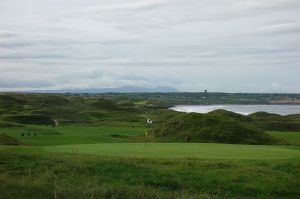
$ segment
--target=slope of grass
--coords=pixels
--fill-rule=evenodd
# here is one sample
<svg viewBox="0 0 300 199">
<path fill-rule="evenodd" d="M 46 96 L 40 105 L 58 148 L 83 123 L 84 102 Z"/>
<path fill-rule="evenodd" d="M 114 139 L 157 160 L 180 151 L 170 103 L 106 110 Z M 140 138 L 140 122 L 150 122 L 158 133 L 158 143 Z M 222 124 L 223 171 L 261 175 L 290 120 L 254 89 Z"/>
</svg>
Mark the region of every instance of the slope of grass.
<svg viewBox="0 0 300 199">
<path fill-rule="evenodd" d="M 6 95 L 0 94 L 0 108 L 7 108 L 20 107 L 18 106 L 22 105 L 26 103 L 26 100 L 19 98 L 15 96 Z"/>
<path fill-rule="evenodd" d="M 22 145 L 22 143 L 18 140 L 12 137 L 11 137 L 4 133 L 0 133 L 0 145 Z"/>
<path fill-rule="evenodd" d="M 300 132 L 283 132 L 275 131 L 271 131 L 267 133 L 274 137 L 285 141 L 289 144 L 294 145 L 300 145 Z"/>
<path fill-rule="evenodd" d="M 241 121 L 245 121 L 247 122 L 252 121 L 252 118 L 250 117 L 233 112 L 222 109 L 219 109 L 212 111 L 207 114 L 211 115 L 220 116 L 227 117 Z"/>
<path fill-rule="evenodd" d="M 95 102 L 91 103 L 91 106 L 94 108 L 108 110 L 119 110 L 119 108 L 116 103 L 115 101 L 103 98 L 98 98 Z"/>
<path fill-rule="evenodd" d="M 276 114 L 264 112 L 259 112 L 251 114 L 248 117 L 252 119 L 252 124 L 263 129 L 273 131 L 300 131 L 300 119 L 299 115 L 295 115 L 283 116 Z"/>
<path fill-rule="evenodd" d="M 54 125 L 54 121 L 48 116 L 47 115 L 35 114 L 29 114 L 23 115 L 23 114 L 21 115 L 12 115 L 6 116 L 2 119 L 5 121 L 15 123 L 25 124 L 42 125 Z"/>
<path fill-rule="evenodd" d="M 265 133 L 261 130 L 252 125 L 225 115 L 204 114 L 194 113 L 182 113 L 180 114 L 175 114 L 159 124 L 157 124 L 155 128 L 152 132 L 153 137 L 159 141 L 192 142 L 207 142 L 230 143 L 253 144 L 269 144 L 273 142 L 272 137 Z"/>
<path fill-rule="evenodd" d="M 244 122 L 247 122 L 259 128 L 261 128 L 265 130 L 282 131 L 300 131 L 300 118 L 299 114 L 284 116 L 278 114 L 263 112 L 259 112 L 253 113 L 247 116 L 246 116 L 232 112 L 220 109 L 207 113 L 210 115 L 220 116 L 225 117 Z"/>
</svg>

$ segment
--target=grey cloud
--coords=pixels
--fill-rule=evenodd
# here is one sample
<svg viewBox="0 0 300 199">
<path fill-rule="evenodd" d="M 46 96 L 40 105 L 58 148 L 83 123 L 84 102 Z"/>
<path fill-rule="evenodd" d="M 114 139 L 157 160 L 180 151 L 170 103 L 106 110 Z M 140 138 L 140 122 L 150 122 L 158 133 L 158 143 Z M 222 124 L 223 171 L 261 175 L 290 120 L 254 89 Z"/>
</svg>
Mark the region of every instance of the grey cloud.
<svg viewBox="0 0 300 199">
<path fill-rule="evenodd" d="M 0 41 L 0 48 L 14 48 L 27 47 L 36 45 L 35 43 L 26 41 Z"/>
<path fill-rule="evenodd" d="M 19 36 L 20 34 L 15 32 L 5 31 L 0 31 L 0 39 L 3 38 L 1 39 L 6 38 L 13 38 Z"/>
<path fill-rule="evenodd" d="M 253 35 L 263 36 L 268 35 L 274 35 L 272 34 L 279 35 L 295 34 L 299 34 L 300 32 L 300 23 L 290 22 L 288 23 L 279 23 L 266 26 L 253 33 Z"/>
<path fill-rule="evenodd" d="M 138 11 L 151 9 L 160 7 L 161 5 L 165 5 L 171 1 L 167 0 L 154 0 L 148 1 L 150 0 L 146 1 L 135 1 L 127 3 L 119 3 L 108 5 L 101 5 L 90 7 L 84 8 L 83 11 L 88 13 L 93 12 L 97 13 L 100 12 L 125 11 Z"/>
<path fill-rule="evenodd" d="M 137 43 L 139 41 L 136 39 L 120 39 L 116 40 L 90 41 L 69 41 L 49 40 L 30 40 L 16 41 L 10 40 L 12 41 L 0 41 L 0 48 L 20 48 L 27 47 L 40 46 L 45 45 L 43 46 L 62 47 L 70 46 L 83 45 L 120 45 Z"/>
<path fill-rule="evenodd" d="M 41 54 L 31 55 L 27 54 L 29 55 L 0 55 L 0 59 L 7 60 L 17 60 L 22 59 L 20 60 L 27 59 L 63 59 L 67 58 L 67 57 L 63 55 L 49 54 Z"/>
<path fill-rule="evenodd" d="M 35 80 L 31 81 L 27 81 L 16 79 L 15 80 L 7 81 L 9 80 L 2 81 L 4 80 L 0 80 L 0 89 L 26 89 L 30 88 L 30 89 L 34 88 L 38 88 L 49 87 L 55 85 L 48 82 L 42 81 L 37 81 Z"/>
<path fill-rule="evenodd" d="M 34 87 L 44 89 L 68 88 L 109 87 L 130 85 L 157 86 L 173 86 L 183 91 L 195 91 L 207 89 L 217 91 L 272 91 L 299 92 L 300 81 L 296 74 L 300 74 L 300 49 L 299 24 L 297 20 L 299 16 L 300 1 L 296 0 L 157 0 L 126 0 L 122 1 L 104 0 L 67 0 L 63 1 L 53 0 L 46 0 L 42 2 L 35 0 L 22 1 L 14 0 L 1 0 L 10 7 L 9 11 L 0 9 L 0 50 L 0 76 L 1 90 L 8 89 L 29 89 Z M 24 4 L 28 5 L 28 10 L 20 9 Z"/>
<path fill-rule="evenodd" d="M 297 10 L 300 5 L 299 1 L 295 0 L 267 0 L 263 1 L 259 0 L 250 0 L 238 1 L 234 0 L 210 1 L 204 0 L 200 1 L 196 0 L 189 0 L 185 1 L 177 0 L 171 1 L 137 1 L 132 3 L 116 4 L 84 8 L 82 12 L 86 14 L 88 18 L 107 23 L 112 23 L 115 27 L 124 31 L 137 33 L 154 29 L 166 29 L 171 28 L 175 25 L 182 25 L 188 23 L 195 23 L 203 21 L 226 20 L 232 20 L 244 17 L 256 17 L 259 15 L 264 15 L 267 13 L 287 11 L 292 10 Z M 148 12 L 153 14 L 149 15 L 145 9 L 152 8 Z M 106 13 L 111 11 L 115 13 L 112 15 Z M 159 17 L 155 17 L 160 15 L 163 11 L 164 14 Z M 178 15 L 174 15 L 174 11 L 178 13 Z M 135 21 L 135 24 L 132 24 L 131 21 Z"/>
</svg>

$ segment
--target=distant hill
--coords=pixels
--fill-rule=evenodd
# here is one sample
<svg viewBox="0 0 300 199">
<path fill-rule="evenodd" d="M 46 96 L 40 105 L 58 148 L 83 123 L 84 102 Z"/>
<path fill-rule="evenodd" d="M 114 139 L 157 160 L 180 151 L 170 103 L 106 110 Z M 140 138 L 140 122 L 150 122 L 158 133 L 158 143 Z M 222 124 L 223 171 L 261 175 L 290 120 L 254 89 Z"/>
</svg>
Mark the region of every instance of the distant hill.
<svg viewBox="0 0 300 199">
<path fill-rule="evenodd" d="M 164 87 L 148 88 L 144 87 L 126 86 L 122 86 L 124 87 L 108 88 L 98 88 L 78 89 L 71 89 L 51 90 L 32 90 L 27 92 L 36 93 L 165 93 L 178 92 L 178 90 L 174 88 L 170 87 Z"/>
</svg>

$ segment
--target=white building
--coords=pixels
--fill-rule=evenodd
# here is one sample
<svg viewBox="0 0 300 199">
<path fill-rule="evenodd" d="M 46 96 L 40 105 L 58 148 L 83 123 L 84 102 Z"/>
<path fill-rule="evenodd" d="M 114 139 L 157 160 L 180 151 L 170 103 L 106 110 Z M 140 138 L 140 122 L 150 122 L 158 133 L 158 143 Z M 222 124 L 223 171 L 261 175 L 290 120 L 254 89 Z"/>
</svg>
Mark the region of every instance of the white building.
<svg viewBox="0 0 300 199">
<path fill-rule="evenodd" d="M 147 124 L 152 124 L 154 122 L 152 120 L 148 118 L 147 120 Z"/>
</svg>

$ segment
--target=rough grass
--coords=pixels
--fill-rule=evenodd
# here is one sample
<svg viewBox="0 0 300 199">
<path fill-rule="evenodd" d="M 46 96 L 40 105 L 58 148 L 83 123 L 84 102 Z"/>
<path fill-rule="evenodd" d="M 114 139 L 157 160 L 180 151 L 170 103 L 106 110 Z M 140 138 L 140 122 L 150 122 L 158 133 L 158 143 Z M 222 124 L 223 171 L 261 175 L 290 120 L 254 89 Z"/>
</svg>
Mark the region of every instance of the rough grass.
<svg viewBox="0 0 300 199">
<path fill-rule="evenodd" d="M 207 198 L 299 198 L 300 174 L 299 159 L 291 160 L 261 161 L 219 160 L 176 159 L 158 159 L 114 158 L 74 154 L 51 154 L 31 147 L 27 148 L 0 148 L 0 198 L 6 199 L 29 198 L 123 198 L 172 198 L 176 199 Z"/>
<path fill-rule="evenodd" d="M 263 112 L 258 112 L 256 113 L 250 114 L 248 117 L 252 119 L 252 123 L 256 126 L 262 128 L 266 130 L 275 131 L 300 131 L 300 119 L 299 115 L 293 115 L 283 116 L 276 114 L 269 113 Z"/>
<path fill-rule="evenodd" d="M 11 137 L 4 133 L 0 133 L 0 145 L 22 145 L 22 143 L 18 140 L 12 137 Z"/>
<path fill-rule="evenodd" d="M 293 145 L 300 145 L 300 132 L 283 132 L 275 131 L 271 131 L 267 133 L 271 134 L 270 135 L 276 138 L 283 140 L 288 144 Z"/>
<path fill-rule="evenodd" d="M 8 122 L 24 124 L 41 125 L 54 125 L 54 121 L 48 116 L 47 115 L 33 114 L 25 114 L 27 115 L 21 114 L 23 115 L 13 115 L 5 116 L 3 119 L 3 120 Z"/>
</svg>

